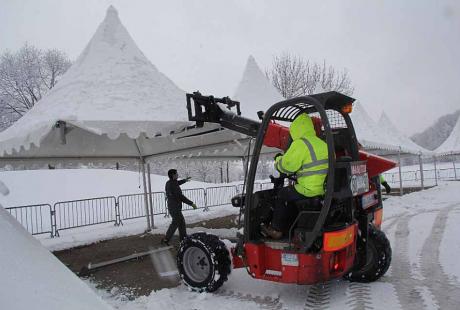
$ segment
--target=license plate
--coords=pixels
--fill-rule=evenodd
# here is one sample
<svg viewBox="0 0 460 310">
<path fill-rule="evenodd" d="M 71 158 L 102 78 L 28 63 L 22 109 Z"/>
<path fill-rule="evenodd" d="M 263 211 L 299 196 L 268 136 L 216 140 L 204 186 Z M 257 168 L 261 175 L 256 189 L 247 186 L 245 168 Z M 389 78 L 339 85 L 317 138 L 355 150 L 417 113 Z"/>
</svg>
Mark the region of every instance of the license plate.
<svg viewBox="0 0 460 310">
<path fill-rule="evenodd" d="M 282 265 L 285 266 L 299 266 L 299 263 L 297 254 L 283 253 L 282 256 Z"/>
<path fill-rule="evenodd" d="M 365 173 L 353 175 L 351 177 L 350 185 L 350 189 L 352 193 L 353 196 L 356 196 L 365 193 L 369 191 L 369 184 L 368 175 L 366 171 Z"/>
<path fill-rule="evenodd" d="M 361 200 L 363 209 L 366 209 L 379 203 L 377 197 L 376 199 L 377 191 L 373 191 L 369 193 L 362 196 Z"/>
</svg>

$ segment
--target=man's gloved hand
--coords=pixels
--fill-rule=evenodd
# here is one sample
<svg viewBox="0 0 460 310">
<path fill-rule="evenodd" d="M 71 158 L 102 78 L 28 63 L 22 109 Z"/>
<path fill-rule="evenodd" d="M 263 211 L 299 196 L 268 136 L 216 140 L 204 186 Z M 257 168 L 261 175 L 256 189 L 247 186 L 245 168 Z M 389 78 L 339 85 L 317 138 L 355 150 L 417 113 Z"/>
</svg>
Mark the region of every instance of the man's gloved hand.
<svg viewBox="0 0 460 310">
<path fill-rule="evenodd" d="M 188 177 L 185 179 L 187 182 L 191 180 L 191 177 Z"/>
<path fill-rule="evenodd" d="M 386 182 L 382 182 L 381 185 L 385 187 L 386 194 L 390 194 L 391 190 L 391 188 L 387 182 L 385 181 Z"/>
<path fill-rule="evenodd" d="M 193 209 L 197 209 L 197 205 L 194 203 L 193 202 L 192 207 Z"/>
</svg>

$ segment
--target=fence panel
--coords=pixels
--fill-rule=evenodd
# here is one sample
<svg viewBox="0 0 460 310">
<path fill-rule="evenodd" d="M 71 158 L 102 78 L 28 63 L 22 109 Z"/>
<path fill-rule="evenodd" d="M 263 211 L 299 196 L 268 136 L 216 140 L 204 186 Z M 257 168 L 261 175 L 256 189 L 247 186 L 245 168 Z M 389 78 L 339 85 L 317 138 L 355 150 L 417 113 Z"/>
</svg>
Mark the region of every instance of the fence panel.
<svg viewBox="0 0 460 310">
<path fill-rule="evenodd" d="M 116 198 L 112 196 L 102 197 L 69 201 L 58 202 L 54 205 L 54 209 L 56 220 L 56 235 L 60 229 L 61 230 L 98 224 L 112 222 L 116 222 Z"/>
<path fill-rule="evenodd" d="M 48 233 L 52 236 L 52 208 L 50 204 L 38 204 L 36 205 L 32 205 L 13 207 L 5 208 L 26 230 L 33 235 L 43 234 Z"/>
<path fill-rule="evenodd" d="M 440 168 L 436 170 L 436 175 L 434 169 L 424 169 L 423 174 L 425 185 L 430 184 L 436 179 L 436 176 L 438 180 L 453 180 L 460 177 L 460 172 L 457 168 L 454 172 L 454 168 Z M 412 171 L 402 171 L 402 177 L 403 185 L 412 182 L 416 182 L 421 183 L 421 177 L 420 170 L 414 170 Z M 392 172 L 383 174 L 385 179 L 388 183 L 399 184 L 399 172 Z"/>
<path fill-rule="evenodd" d="M 145 216 L 145 205 L 144 194 L 142 193 L 140 194 L 122 195 L 118 197 L 118 203 L 120 211 L 120 216 L 122 220 L 138 218 Z M 153 209 L 154 215 L 164 214 L 166 213 L 165 192 L 152 192 L 153 204 Z"/>
<path fill-rule="evenodd" d="M 198 208 L 206 208 L 205 191 L 203 188 L 196 188 L 192 189 L 187 189 L 183 190 L 183 194 L 189 199 L 196 204 Z M 182 205 L 182 209 L 185 210 L 190 210 L 194 209 L 192 207 L 188 205 L 183 203 Z"/>
<path fill-rule="evenodd" d="M 273 183 L 269 182 L 263 182 L 265 183 L 260 183 L 260 190 L 264 190 L 273 189 Z"/>
<path fill-rule="evenodd" d="M 231 204 L 231 198 L 235 196 L 237 193 L 237 187 L 235 186 L 224 186 L 220 187 L 208 187 L 206 190 L 206 206 L 209 207 L 224 205 Z"/>
</svg>

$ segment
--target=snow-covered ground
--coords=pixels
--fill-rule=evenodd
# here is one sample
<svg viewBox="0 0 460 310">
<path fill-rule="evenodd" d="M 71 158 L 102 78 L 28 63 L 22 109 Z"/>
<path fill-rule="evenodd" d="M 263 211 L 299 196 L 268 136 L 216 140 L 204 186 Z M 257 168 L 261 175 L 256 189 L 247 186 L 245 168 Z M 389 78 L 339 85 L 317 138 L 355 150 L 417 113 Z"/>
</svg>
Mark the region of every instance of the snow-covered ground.
<svg viewBox="0 0 460 310">
<path fill-rule="evenodd" d="M 233 270 L 229 279 L 218 292 L 213 294 L 189 292 L 184 286 L 157 291 L 146 297 L 141 297 L 132 301 L 114 291 L 110 293 L 98 290 L 95 291 L 116 309 L 136 310 L 169 308 L 176 309 L 215 309 L 218 305 L 219 309 L 234 309 L 238 307 L 242 309 L 418 309 L 457 309 L 460 302 L 460 270 L 456 259 L 460 254 L 459 238 L 460 230 L 458 223 L 460 216 L 460 182 L 444 182 L 437 187 L 427 190 L 406 195 L 402 197 L 392 197 L 385 201 L 384 221 L 383 228 L 390 240 L 393 250 L 393 260 L 389 272 L 378 282 L 367 284 L 351 283 L 341 280 L 310 286 L 287 285 L 252 279 L 244 270 Z"/>
</svg>

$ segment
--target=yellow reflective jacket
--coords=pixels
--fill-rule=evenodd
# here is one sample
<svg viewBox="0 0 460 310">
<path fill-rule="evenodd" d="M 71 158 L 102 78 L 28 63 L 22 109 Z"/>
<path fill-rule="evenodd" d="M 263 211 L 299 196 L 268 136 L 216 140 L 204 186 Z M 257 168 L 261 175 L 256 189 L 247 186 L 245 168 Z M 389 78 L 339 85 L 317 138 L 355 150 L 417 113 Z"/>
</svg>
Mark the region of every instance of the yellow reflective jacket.
<svg viewBox="0 0 460 310">
<path fill-rule="evenodd" d="M 293 141 L 289 148 L 283 156 L 278 156 L 275 162 L 275 167 L 279 172 L 289 174 L 296 174 L 297 178 L 297 183 L 295 186 L 296 191 L 307 197 L 311 197 L 324 195 L 324 184 L 328 169 L 328 148 L 326 143 L 316 136 L 312 120 L 305 112 L 295 118 L 290 127 L 290 134 Z"/>
</svg>

